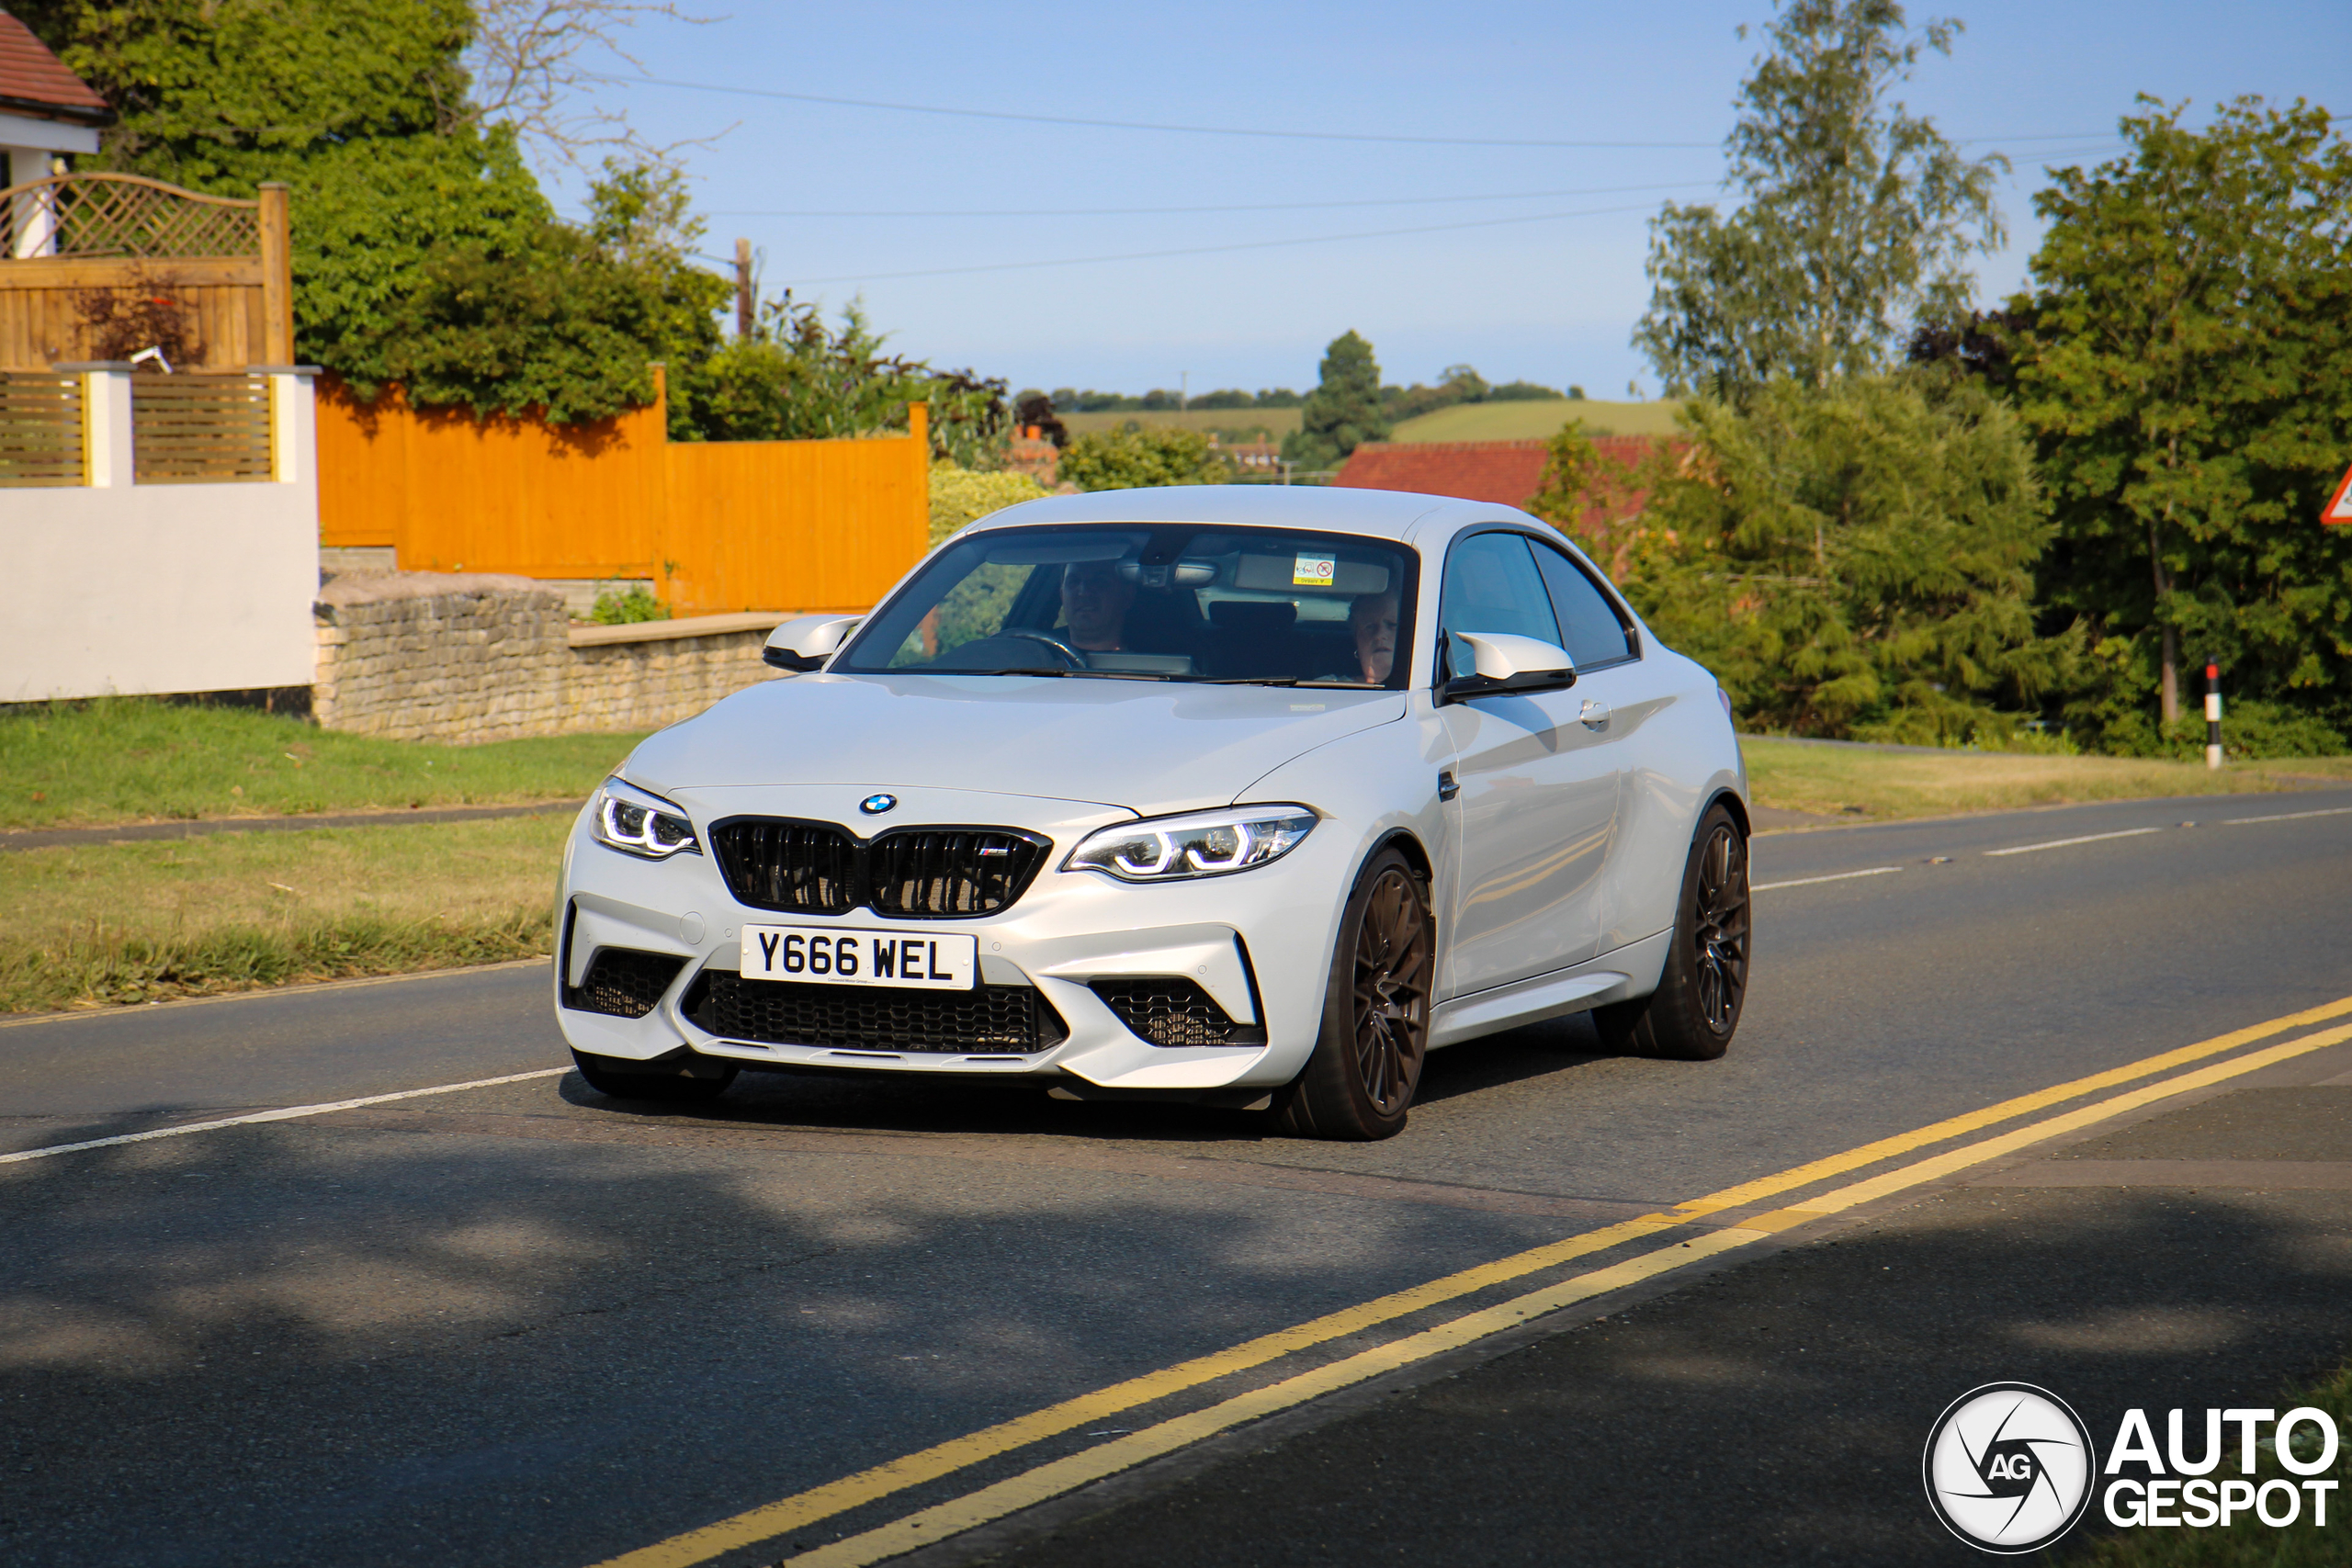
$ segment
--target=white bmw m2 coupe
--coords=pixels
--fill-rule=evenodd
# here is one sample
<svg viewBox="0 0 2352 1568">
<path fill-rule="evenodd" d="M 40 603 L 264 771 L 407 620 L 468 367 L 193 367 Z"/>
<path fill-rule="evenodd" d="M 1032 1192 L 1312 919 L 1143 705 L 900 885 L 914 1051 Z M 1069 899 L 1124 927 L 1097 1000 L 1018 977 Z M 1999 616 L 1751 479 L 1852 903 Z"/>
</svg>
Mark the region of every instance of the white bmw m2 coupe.
<svg viewBox="0 0 2352 1568">
<path fill-rule="evenodd" d="M 1001 510 L 943 543 L 865 618 L 807 617 L 777 627 L 765 657 L 797 674 L 750 687 L 643 742 L 582 811 L 563 859 L 557 1013 L 587 1084 L 615 1098 L 697 1100 L 722 1094 L 742 1069 L 1014 1077 L 1085 1097 L 1158 1094 L 1269 1112 L 1296 1135 L 1369 1140 L 1401 1130 L 1430 1049 L 1586 1010 L 1612 1049 L 1693 1060 L 1721 1055 L 1738 1024 L 1749 966 L 1746 778 L 1725 698 L 1705 669 L 1659 645 L 1589 561 L 1539 519 L 1498 504 L 1365 490 L 1235 486 L 1070 494 Z"/>
</svg>

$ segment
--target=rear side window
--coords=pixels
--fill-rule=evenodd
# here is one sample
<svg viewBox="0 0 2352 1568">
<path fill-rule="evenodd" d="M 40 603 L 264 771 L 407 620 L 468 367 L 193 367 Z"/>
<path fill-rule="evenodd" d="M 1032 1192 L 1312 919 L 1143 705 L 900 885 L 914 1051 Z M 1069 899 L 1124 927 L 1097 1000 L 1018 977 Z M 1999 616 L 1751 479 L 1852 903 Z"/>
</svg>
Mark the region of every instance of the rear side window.
<svg viewBox="0 0 2352 1568">
<path fill-rule="evenodd" d="M 1457 542 L 1448 556 L 1440 622 L 1448 637 L 1453 676 L 1463 676 L 1475 671 L 1475 655 L 1459 635 L 1464 633 L 1516 635 L 1558 645 L 1561 637 L 1549 596 L 1526 539 L 1516 533 L 1478 534 Z"/>
<path fill-rule="evenodd" d="M 1562 642 L 1578 670 L 1625 660 L 1633 655 L 1625 627 L 1600 589 L 1568 557 L 1540 543 L 1532 547 L 1551 598 L 1563 636 Z"/>
</svg>

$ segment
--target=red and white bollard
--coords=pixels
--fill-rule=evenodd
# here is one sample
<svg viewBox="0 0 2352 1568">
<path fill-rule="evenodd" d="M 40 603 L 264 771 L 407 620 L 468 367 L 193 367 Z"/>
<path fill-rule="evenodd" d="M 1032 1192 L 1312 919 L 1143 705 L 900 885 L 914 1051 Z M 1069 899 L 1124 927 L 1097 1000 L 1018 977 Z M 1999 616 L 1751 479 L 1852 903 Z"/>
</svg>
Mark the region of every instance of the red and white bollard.
<svg viewBox="0 0 2352 1568">
<path fill-rule="evenodd" d="M 2205 714 L 2207 724 L 2206 761 L 2209 770 L 2219 770 L 2222 761 L 2222 698 L 2220 691 L 2217 662 L 2209 661 L 2206 670 Z"/>
</svg>

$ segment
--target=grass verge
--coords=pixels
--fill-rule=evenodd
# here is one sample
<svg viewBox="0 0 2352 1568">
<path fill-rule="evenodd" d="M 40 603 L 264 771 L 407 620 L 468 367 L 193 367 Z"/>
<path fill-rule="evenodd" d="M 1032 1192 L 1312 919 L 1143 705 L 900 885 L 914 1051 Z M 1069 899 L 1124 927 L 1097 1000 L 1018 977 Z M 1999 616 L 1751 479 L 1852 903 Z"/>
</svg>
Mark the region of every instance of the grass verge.
<svg viewBox="0 0 2352 1568">
<path fill-rule="evenodd" d="M 2323 1473 L 2307 1477 L 2288 1474 L 2266 1441 L 2257 1447 L 2257 1476 L 2237 1476 L 2234 1457 L 2211 1478 L 2250 1480 L 2257 1488 L 2268 1480 L 2336 1482 L 2339 1489 L 2328 1495 L 2326 1527 L 2313 1525 L 2310 1494 L 2304 1491 L 2294 1524 L 2267 1526 L 2250 1514 L 2234 1518 L 2226 1528 L 2135 1528 L 2121 1533 L 2094 1535 L 2080 1540 L 2063 1561 L 2078 1568 L 2340 1568 L 2352 1559 L 2352 1441 L 2340 1445 L 2336 1463 Z M 2281 1393 L 2275 1408 L 2281 1412 L 2310 1405 L 2328 1413 L 2342 1431 L 2352 1425 L 2352 1361 L 2311 1386 Z M 2316 1459 L 2318 1436 L 2307 1422 L 2298 1427 L 2299 1458 L 2305 1463 Z"/>
<path fill-rule="evenodd" d="M 584 797 L 640 738 L 633 735 L 565 735 L 465 746 L 435 745 L 320 730 L 300 720 L 248 710 L 115 698 L 0 713 L 0 829 L 514 803 Z"/>
<path fill-rule="evenodd" d="M 552 816 L 444 824 L 215 835 L 184 840 L 64 846 L 0 854 L 0 1013 L 139 1002 L 324 979 L 442 968 L 543 955 L 550 951 L 553 881 L 570 818 Z"/>
<path fill-rule="evenodd" d="M 2100 757 L 2001 753 L 1892 751 L 1856 747 L 1810 745 L 1759 737 L 1742 738 L 1753 798 L 1759 805 L 1855 820 L 1884 820 L 2121 799 L 2269 792 L 2300 787 L 2312 778 L 2352 777 L 2352 759 L 2283 759 L 2272 763 L 2233 764 L 2214 773 L 2197 763 Z"/>
</svg>

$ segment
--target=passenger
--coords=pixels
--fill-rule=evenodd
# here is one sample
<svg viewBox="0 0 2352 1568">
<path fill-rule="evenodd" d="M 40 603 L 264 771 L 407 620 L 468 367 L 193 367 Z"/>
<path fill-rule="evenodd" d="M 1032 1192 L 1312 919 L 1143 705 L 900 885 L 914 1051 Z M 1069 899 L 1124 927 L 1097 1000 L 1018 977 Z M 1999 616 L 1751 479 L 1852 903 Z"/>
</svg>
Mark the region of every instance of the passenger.
<svg viewBox="0 0 2352 1568">
<path fill-rule="evenodd" d="M 1065 568 L 1061 586 L 1062 617 L 1072 647 L 1086 652 L 1115 652 L 1124 650 L 1125 620 L 1136 598 L 1136 588 L 1119 575 L 1116 561 L 1073 562 Z"/>
<path fill-rule="evenodd" d="M 1395 591 L 1362 595 L 1351 602 L 1349 618 L 1361 680 L 1374 685 L 1386 683 L 1392 671 L 1399 619 L 1399 596 Z"/>
</svg>

